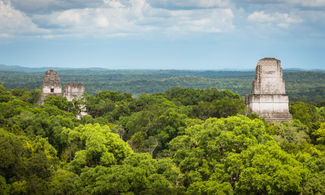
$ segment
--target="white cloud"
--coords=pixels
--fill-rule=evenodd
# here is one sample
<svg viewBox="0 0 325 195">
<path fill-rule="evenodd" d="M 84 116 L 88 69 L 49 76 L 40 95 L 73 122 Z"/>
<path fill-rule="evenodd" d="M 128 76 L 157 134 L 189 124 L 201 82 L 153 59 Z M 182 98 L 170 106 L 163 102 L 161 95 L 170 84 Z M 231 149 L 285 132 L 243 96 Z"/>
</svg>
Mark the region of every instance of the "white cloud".
<svg viewBox="0 0 325 195">
<path fill-rule="evenodd" d="M 228 0 L 148 0 L 148 3 L 154 7 L 160 7 L 172 9 L 185 8 L 210 8 L 223 7 L 227 7 L 230 3 L 230 1 Z"/>
<path fill-rule="evenodd" d="M 285 6 L 296 5 L 306 7 L 324 7 L 325 5 L 325 0 L 233 0 L 236 2 L 241 2 L 251 4 L 259 4 L 263 6 L 263 5 L 268 4 L 268 5 L 273 4 L 281 5 L 281 4 Z"/>
<path fill-rule="evenodd" d="M 38 12 L 38 11 L 42 12 L 47 11 L 52 9 L 56 9 L 61 6 L 63 5 L 61 0 L 7 0 L 7 1 L 11 3 L 11 4 L 14 8 L 23 12 L 29 13 L 30 12 Z"/>
<path fill-rule="evenodd" d="M 31 19 L 23 13 L 13 8 L 10 3 L 5 4 L 2 0 L 0 0 L 0 36 L 3 37 L 9 37 L 20 34 L 33 33 L 44 33 L 45 31 L 44 29 L 40 29 L 37 25 L 33 23 Z"/>
<path fill-rule="evenodd" d="M 285 0 L 286 3 L 289 3 L 303 6 L 308 7 L 321 7 L 325 6 L 325 0 Z"/>
<path fill-rule="evenodd" d="M 189 33 L 208 33 L 227 32 L 235 29 L 234 22 L 236 20 L 238 24 L 237 29 L 243 28 L 248 20 L 251 27 L 262 26 L 286 28 L 299 23 L 303 25 L 310 23 L 323 25 L 324 18 L 324 14 L 317 13 L 321 11 L 312 8 L 325 5 L 325 0 L 311 0 L 307 1 L 299 0 L 276 0 L 272 1 L 262 0 L 22 0 L 0 0 L 1 4 L 0 20 L 1 24 L 0 29 L 0 36 L 3 37 L 15 36 L 15 34 L 24 33 L 36 34 L 45 37 L 80 36 L 122 36 L 130 35 L 163 34 L 183 35 Z M 246 7 L 241 4 L 240 13 L 233 2 L 239 2 L 244 3 Z M 15 15 L 10 18 L 3 16 L 11 11 Z M 299 7 L 311 7 L 301 11 Z M 11 1 L 12 4 L 2 3 Z"/>
<path fill-rule="evenodd" d="M 54 11 L 63 10 L 73 9 L 90 8 L 97 8 L 103 6 L 104 4 L 103 0 L 3 0 L 5 1 L 9 1 L 11 2 L 13 7 L 21 11 L 25 12 L 29 14 L 42 13 L 50 13 Z"/>
<path fill-rule="evenodd" d="M 192 32 L 223 32 L 231 30 L 234 28 L 232 21 L 234 16 L 231 9 L 218 9 L 208 10 L 202 9 L 204 10 L 198 10 L 194 11 L 192 10 L 188 10 L 168 11 L 168 17 L 166 17 L 167 23 L 168 24 L 167 29 L 168 31 L 185 32 L 189 31 Z"/>
<path fill-rule="evenodd" d="M 234 28 L 232 21 L 234 17 L 232 10 L 228 8 L 198 9 L 188 10 L 172 10 L 160 8 L 153 8 L 144 0 L 131 0 L 127 2 L 118 2 L 115 0 L 103 0 L 107 7 L 97 8 L 71 9 L 62 11 L 57 11 L 50 14 L 39 14 L 33 16 L 33 20 L 40 25 L 45 27 L 47 26 L 52 27 L 53 34 L 61 34 L 87 36 L 118 36 L 134 34 L 144 34 L 148 32 L 163 33 L 169 34 L 178 33 L 182 34 L 192 32 L 223 32 L 228 31 Z"/>
<path fill-rule="evenodd" d="M 121 8 L 126 6 L 121 2 L 117 0 L 103 0 L 105 4 L 113 8 Z"/>
<path fill-rule="evenodd" d="M 248 16 L 248 19 L 249 21 L 263 24 L 271 25 L 275 25 L 279 27 L 288 28 L 291 24 L 295 24 L 303 22 L 302 21 L 302 19 L 298 17 L 290 16 L 286 13 L 280 13 L 278 12 L 270 14 L 266 13 L 263 11 L 256 11 L 254 12 Z"/>
<path fill-rule="evenodd" d="M 102 16 L 98 17 L 95 19 L 96 26 L 100 27 L 105 28 L 109 26 L 109 22 L 107 18 L 108 17 Z"/>
<path fill-rule="evenodd" d="M 81 18 L 82 16 L 86 16 L 87 15 L 83 12 L 79 12 L 78 10 L 69 10 L 59 13 L 58 14 L 56 18 L 56 22 L 60 24 L 60 25 L 67 26 L 77 26 L 81 24 L 82 23 Z"/>
<path fill-rule="evenodd" d="M 132 20 L 132 16 L 130 12 L 126 9 L 100 8 L 89 8 L 85 9 L 77 9 L 55 12 L 49 15 L 38 15 L 34 17 L 34 20 L 43 25 L 48 25 L 52 27 L 52 34 L 65 34 L 68 36 L 89 36 L 97 36 L 110 35 L 115 36 L 115 34 L 125 33 L 126 32 L 131 33 L 138 30 L 138 28 Z"/>
</svg>

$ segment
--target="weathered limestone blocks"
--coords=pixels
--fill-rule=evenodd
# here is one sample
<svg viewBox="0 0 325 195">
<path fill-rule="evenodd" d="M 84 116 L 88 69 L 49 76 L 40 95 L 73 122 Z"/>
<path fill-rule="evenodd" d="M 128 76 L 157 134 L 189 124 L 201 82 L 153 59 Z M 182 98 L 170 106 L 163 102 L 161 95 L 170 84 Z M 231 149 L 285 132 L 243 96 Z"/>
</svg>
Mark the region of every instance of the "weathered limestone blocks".
<svg viewBox="0 0 325 195">
<path fill-rule="evenodd" d="M 249 109 L 249 111 L 255 113 L 264 118 L 268 121 L 287 121 L 293 119 L 289 111 L 289 101 L 288 96 L 285 91 L 285 84 L 282 78 L 282 71 L 280 63 L 280 60 L 273 58 L 264 58 L 259 60 L 256 68 L 256 77 L 252 84 L 252 90 L 250 95 L 246 95 L 246 104 Z"/>
<path fill-rule="evenodd" d="M 42 89 L 42 93 L 38 101 L 38 104 L 43 104 L 46 97 L 46 96 L 50 95 L 51 96 L 62 96 L 62 86 L 60 82 L 60 79 L 57 73 L 53 70 L 49 70 L 45 72 L 43 80 Z"/>
<path fill-rule="evenodd" d="M 77 100 L 82 98 L 85 91 L 85 88 L 83 84 L 81 83 L 71 82 L 73 83 L 66 83 L 64 86 L 64 97 L 66 97 L 68 101 L 72 101 L 73 99 L 77 99 Z M 76 117 L 79 119 L 86 115 L 87 115 L 86 109 L 85 105 L 80 105 L 80 111 L 77 115 Z"/>
<path fill-rule="evenodd" d="M 85 88 L 82 83 L 79 83 L 73 82 L 71 83 L 66 83 L 64 86 L 64 97 L 66 97 L 68 101 L 72 101 L 74 99 L 78 99 L 82 98 L 84 91 L 85 93 Z"/>
</svg>

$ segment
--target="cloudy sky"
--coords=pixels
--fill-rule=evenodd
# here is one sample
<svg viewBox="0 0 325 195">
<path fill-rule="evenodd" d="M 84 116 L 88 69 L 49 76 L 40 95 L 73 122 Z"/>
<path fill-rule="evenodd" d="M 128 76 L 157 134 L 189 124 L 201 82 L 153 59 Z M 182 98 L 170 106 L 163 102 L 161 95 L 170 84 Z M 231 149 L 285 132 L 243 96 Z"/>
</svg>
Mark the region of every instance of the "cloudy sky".
<svg viewBox="0 0 325 195">
<path fill-rule="evenodd" d="M 242 70 L 254 69 L 258 59 L 265 57 L 275 57 L 281 60 L 283 68 L 325 69 L 325 61 L 323 57 L 325 53 L 325 0 L 0 0 L 0 64 L 31 66 L 35 67 L 46 66 L 73 67 L 102 67 L 113 69 L 228 69 Z"/>
</svg>

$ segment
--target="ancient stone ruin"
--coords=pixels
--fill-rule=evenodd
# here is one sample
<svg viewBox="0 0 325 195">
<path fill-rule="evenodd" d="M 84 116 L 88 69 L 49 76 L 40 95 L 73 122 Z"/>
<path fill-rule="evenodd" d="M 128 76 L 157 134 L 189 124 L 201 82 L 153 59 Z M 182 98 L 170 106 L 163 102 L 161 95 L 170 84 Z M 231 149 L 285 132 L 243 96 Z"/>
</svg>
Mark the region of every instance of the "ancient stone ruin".
<svg viewBox="0 0 325 195">
<path fill-rule="evenodd" d="M 64 86 L 64 97 L 66 97 L 68 101 L 73 101 L 71 100 L 76 99 L 77 100 L 82 98 L 85 91 L 85 88 L 83 84 L 81 83 L 71 82 L 73 83 L 66 83 Z M 88 114 L 86 112 L 86 108 L 84 105 L 80 105 L 80 111 L 77 115 L 76 117 L 79 119 L 84 116 Z"/>
<path fill-rule="evenodd" d="M 64 97 L 66 97 L 68 101 L 72 101 L 74 99 L 78 99 L 82 98 L 84 91 L 85 93 L 85 88 L 82 83 L 79 83 L 73 82 L 71 83 L 66 83 L 64 86 Z"/>
<path fill-rule="evenodd" d="M 60 82 L 60 79 L 57 73 L 53 70 L 49 70 L 45 72 L 43 80 L 42 89 L 42 93 L 38 101 L 38 104 L 43 104 L 46 97 L 46 96 L 50 95 L 51 96 L 62 96 L 62 86 Z"/>
<path fill-rule="evenodd" d="M 287 121 L 293 119 L 289 111 L 289 100 L 288 96 L 285 91 L 285 84 L 282 78 L 282 69 L 280 64 L 280 60 L 273 58 L 264 58 L 259 60 L 256 68 L 256 77 L 252 84 L 251 94 L 246 95 L 246 104 L 249 110 L 249 112 L 258 114 L 259 116 L 264 118 L 268 121 Z"/>
<path fill-rule="evenodd" d="M 58 73 L 53 70 L 47 70 L 44 75 L 42 89 L 42 93 L 38 101 L 38 104 L 44 104 L 44 99 L 45 101 L 46 96 L 62 96 L 62 86 L 60 82 L 60 77 L 59 79 Z M 85 91 L 85 86 L 81 83 L 71 82 L 73 83 L 66 83 L 64 86 L 64 92 L 63 97 L 66 97 L 68 101 L 72 101 L 74 99 L 81 99 Z M 87 115 L 85 106 L 81 105 L 80 109 L 80 113 L 78 113 L 77 118 L 81 118 L 82 116 Z"/>
</svg>

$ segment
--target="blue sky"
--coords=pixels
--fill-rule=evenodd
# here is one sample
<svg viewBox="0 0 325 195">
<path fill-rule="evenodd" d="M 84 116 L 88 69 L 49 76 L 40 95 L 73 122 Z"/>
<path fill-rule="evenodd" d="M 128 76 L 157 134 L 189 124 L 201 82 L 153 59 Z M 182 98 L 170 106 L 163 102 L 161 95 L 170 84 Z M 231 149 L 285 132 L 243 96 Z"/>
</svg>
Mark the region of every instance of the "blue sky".
<svg viewBox="0 0 325 195">
<path fill-rule="evenodd" d="M 259 58 L 267 57 L 275 57 L 282 60 L 282 68 L 325 69 L 324 57 L 325 51 L 325 0 L 275 0 L 271 1 L 263 0 L 0 0 L 0 64 L 29 66 L 34 67 L 48 66 L 69 67 L 102 67 L 112 69 L 176 69 L 217 70 L 224 69 L 241 70 L 254 69 Z"/>
</svg>

